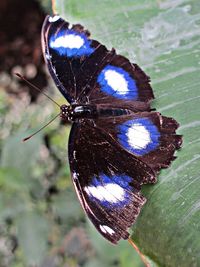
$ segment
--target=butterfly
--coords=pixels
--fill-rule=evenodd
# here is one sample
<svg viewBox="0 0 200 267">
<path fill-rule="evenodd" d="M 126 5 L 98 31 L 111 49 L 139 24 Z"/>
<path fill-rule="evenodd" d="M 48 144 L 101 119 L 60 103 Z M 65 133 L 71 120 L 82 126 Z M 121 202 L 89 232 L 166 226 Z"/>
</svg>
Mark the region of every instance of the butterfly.
<svg viewBox="0 0 200 267">
<path fill-rule="evenodd" d="M 131 62 L 123 56 L 116 53 L 115 49 L 109 50 L 99 42 L 90 38 L 90 33 L 79 24 L 71 25 L 59 16 L 46 16 L 42 29 L 42 44 L 44 57 L 50 73 L 56 85 L 70 105 L 61 105 L 61 119 L 72 122 L 72 126 L 69 139 L 68 155 L 72 179 L 78 197 L 85 212 L 100 234 L 112 243 L 116 243 L 121 239 L 127 239 L 129 235 L 128 228 L 134 223 L 146 200 L 141 191 L 142 184 L 156 183 L 156 177 L 162 168 L 167 168 L 171 161 L 175 159 L 174 152 L 181 147 L 182 136 L 175 134 L 179 124 L 172 118 L 166 117 L 151 109 L 150 103 L 154 96 L 150 83 L 150 79 L 139 66 Z"/>
</svg>

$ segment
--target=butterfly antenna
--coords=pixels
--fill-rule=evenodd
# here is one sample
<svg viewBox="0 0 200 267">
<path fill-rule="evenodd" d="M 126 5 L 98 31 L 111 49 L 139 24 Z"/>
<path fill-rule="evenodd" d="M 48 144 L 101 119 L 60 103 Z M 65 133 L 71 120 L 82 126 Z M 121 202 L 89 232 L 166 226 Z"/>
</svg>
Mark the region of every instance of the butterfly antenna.
<svg viewBox="0 0 200 267">
<path fill-rule="evenodd" d="M 24 142 L 28 140 L 41 131 L 54 121 L 59 115 L 60 117 L 60 113 L 58 114 L 46 124 L 38 130 L 29 136 L 23 139 L 22 141 Z"/>
<path fill-rule="evenodd" d="M 134 248 L 139 255 L 141 259 L 146 267 L 150 267 L 150 265 L 147 261 L 145 257 L 141 252 L 135 243 L 129 238 L 128 241 L 130 245 Z"/>
<path fill-rule="evenodd" d="M 53 102 L 59 107 L 61 106 L 53 99 L 48 95 L 45 93 L 39 88 L 31 83 L 24 77 L 20 74 L 19 73 L 15 73 L 16 77 L 17 76 L 25 82 L 31 87 L 38 91 L 44 95 Z"/>
</svg>

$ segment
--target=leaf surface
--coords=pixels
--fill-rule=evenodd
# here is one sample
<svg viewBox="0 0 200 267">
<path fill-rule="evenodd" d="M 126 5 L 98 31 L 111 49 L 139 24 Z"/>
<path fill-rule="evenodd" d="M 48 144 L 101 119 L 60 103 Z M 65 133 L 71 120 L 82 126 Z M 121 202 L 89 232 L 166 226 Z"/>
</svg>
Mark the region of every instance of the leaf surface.
<svg viewBox="0 0 200 267">
<path fill-rule="evenodd" d="M 96 1 L 88 0 L 81 1 L 75 0 L 57 0 L 56 5 L 58 13 L 72 23 L 80 23 L 90 30 L 93 38 L 98 40 L 104 44 L 110 49 L 114 47 L 118 53 L 126 56 L 132 61 L 140 65 L 151 78 L 156 100 L 152 103 L 154 107 L 164 115 L 173 117 L 181 124 L 178 133 L 184 135 L 184 143 L 181 151 L 176 154 L 177 158 L 170 167 L 160 173 L 157 185 L 143 186 L 143 192 L 148 200 L 133 228 L 133 239 L 144 253 L 161 266 L 200 266 L 200 240 L 199 236 L 200 220 L 200 185 L 199 180 L 200 152 L 200 74 L 200 5 L 199 1 L 185 0 L 176 1 L 172 0 L 164 1 L 131 1 L 127 0 L 119 1 L 100 0 Z"/>
</svg>

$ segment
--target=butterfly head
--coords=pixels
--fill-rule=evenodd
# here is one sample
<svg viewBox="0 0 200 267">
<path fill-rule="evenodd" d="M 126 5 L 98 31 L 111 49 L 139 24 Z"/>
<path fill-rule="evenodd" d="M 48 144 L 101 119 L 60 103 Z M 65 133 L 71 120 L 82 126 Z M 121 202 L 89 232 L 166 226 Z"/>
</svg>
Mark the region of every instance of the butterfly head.
<svg viewBox="0 0 200 267">
<path fill-rule="evenodd" d="M 81 105 L 79 104 L 73 104 L 69 106 L 64 104 L 65 105 L 61 105 L 60 110 L 61 108 L 60 116 L 63 121 L 66 122 L 78 120 L 84 118 L 96 118 L 97 114 L 97 110 L 95 106 L 88 104 Z"/>
<path fill-rule="evenodd" d="M 61 110 L 60 115 L 61 119 L 65 122 L 71 121 L 72 119 L 71 114 L 72 116 L 71 112 L 72 114 L 71 106 L 69 106 L 64 104 L 60 106 L 60 112 Z"/>
</svg>

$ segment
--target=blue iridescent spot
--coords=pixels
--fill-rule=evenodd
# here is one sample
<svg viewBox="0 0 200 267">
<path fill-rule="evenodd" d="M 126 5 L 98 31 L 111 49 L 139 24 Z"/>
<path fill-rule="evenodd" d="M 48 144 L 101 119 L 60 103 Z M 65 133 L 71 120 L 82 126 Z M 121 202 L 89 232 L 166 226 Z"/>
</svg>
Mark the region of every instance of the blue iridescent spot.
<svg viewBox="0 0 200 267">
<path fill-rule="evenodd" d="M 119 141 L 122 146 L 131 152 L 139 156 L 142 156 L 156 149 L 159 145 L 160 133 L 157 128 L 150 119 L 146 118 L 138 118 L 133 120 L 129 120 L 119 126 L 118 127 L 117 132 L 118 130 L 118 134 L 117 136 Z"/>
<path fill-rule="evenodd" d="M 75 57 L 88 56 L 94 52 L 94 48 L 91 47 L 91 41 L 87 39 L 87 38 L 84 33 L 79 33 L 73 30 L 62 30 L 55 35 L 57 36 L 51 36 L 49 42 L 49 46 L 56 51 L 59 55 L 64 56 L 71 57 Z"/>
<path fill-rule="evenodd" d="M 108 208 L 114 208 L 112 207 L 118 208 L 122 207 L 127 204 L 131 201 L 131 193 L 129 192 L 133 191 L 133 187 L 130 184 L 132 180 L 134 179 L 126 175 L 114 175 L 110 177 L 104 174 L 100 174 L 99 177 L 94 177 L 90 185 L 84 188 L 85 191 L 91 200 L 100 202 L 101 204 L 102 205 Z"/>
<path fill-rule="evenodd" d="M 128 72 L 127 72 L 123 69 L 122 68 L 110 65 L 107 65 L 100 73 L 98 76 L 97 81 L 101 87 L 101 91 L 108 94 L 120 99 L 135 100 L 138 98 L 138 89 L 136 83 L 136 81 L 130 76 Z"/>
</svg>

